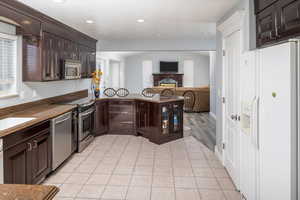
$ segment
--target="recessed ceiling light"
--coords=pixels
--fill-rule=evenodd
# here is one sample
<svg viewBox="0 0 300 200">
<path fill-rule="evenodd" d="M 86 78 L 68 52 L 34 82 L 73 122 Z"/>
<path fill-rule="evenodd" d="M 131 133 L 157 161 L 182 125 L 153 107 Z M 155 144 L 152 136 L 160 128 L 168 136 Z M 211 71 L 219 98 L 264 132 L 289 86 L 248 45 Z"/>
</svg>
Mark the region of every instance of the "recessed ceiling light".
<svg viewBox="0 0 300 200">
<path fill-rule="evenodd" d="M 53 0 L 53 2 L 58 3 L 63 3 L 67 0 Z"/>
<path fill-rule="evenodd" d="M 91 24 L 95 23 L 94 22 L 93 20 L 86 20 L 86 23 Z"/>
<path fill-rule="evenodd" d="M 144 23 L 146 21 L 143 19 L 138 19 L 137 22 L 140 23 Z"/>
</svg>

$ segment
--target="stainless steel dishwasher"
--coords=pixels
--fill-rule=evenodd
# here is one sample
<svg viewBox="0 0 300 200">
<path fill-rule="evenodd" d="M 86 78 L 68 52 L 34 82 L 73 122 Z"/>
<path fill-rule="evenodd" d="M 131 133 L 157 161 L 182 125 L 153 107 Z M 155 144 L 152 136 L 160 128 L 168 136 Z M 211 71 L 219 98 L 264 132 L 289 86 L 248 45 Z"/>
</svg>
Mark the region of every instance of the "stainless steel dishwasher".
<svg viewBox="0 0 300 200">
<path fill-rule="evenodd" d="M 54 170 L 64 162 L 72 153 L 72 112 L 68 112 L 68 113 L 62 115 L 58 117 L 51 120 L 51 124 L 52 144 L 52 158 L 52 170 Z"/>
</svg>

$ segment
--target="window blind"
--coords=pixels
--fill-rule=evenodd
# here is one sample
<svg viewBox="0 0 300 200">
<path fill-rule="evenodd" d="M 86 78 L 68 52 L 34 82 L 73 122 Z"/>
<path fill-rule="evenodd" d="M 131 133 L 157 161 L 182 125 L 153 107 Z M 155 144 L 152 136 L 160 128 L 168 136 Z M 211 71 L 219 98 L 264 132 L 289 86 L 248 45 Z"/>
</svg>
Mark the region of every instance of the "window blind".
<svg viewBox="0 0 300 200">
<path fill-rule="evenodd" d="M 14 84 L 16 80 L 16 40 L 4 38 L 3 39 L 0 35 L 0 83 L 1 85 L 6 84 Z"/>
</svg>

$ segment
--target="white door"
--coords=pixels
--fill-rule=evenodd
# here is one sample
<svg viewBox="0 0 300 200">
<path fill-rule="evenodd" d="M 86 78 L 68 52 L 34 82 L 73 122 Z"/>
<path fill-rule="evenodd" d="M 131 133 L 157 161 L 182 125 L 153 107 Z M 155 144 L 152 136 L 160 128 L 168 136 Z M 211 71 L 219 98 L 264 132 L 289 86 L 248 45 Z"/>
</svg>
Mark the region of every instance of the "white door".
<svg viewBox="0 0 300 200">
<path fill-rule="evenodd" d="M 239 78 L 240 62 L 240 57 L 241 53 L 240 48 L 240 31 L 237 31 L 227 37 L 224 42 L 225 46 L 225 54 L 224 63 L 225 61 L 224 70 L 224 75 L 225 80 L 224 84 L 225 90 L 225 108 L 224 123 L 225 139 L 224 162 L 225 166 L 236 186 L 239 188 L 239 175 L 240 161 L 239 157 L 240 153 L 239 143 L 239 126 L 238 117 L 240 114 L 240 107 L 239 88 L 240 82 Z"/>
</svg>

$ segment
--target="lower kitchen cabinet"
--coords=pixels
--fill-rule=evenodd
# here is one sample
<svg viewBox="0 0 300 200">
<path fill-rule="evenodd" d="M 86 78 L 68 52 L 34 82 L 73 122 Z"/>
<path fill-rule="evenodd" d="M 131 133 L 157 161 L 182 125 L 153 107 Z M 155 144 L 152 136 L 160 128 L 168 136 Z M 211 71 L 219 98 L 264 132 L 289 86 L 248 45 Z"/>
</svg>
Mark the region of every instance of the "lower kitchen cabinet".
<svg viewBox="0 0 300 200">
<path fill-rule="evenodd" d="M 118 99 L 120 100 L 110 100 L 108 104 L 108 109 L 109 129 L 109 134 L 113 134 L 136 135 L 136 131 L 135 106 L 135 101 L 131 100 L 122 100 Z"/>
<path fill-rule="evenodd" d="M 137 130 L 138 134 L 140 134 L 147 138 L 149 137 L 150 119 L 150 107 L 151 103 L 147 102 L 139 101 L 137 101 L 136 106 L 136 116 Z"/>
<path fill-rule="evenodd" d="M 96 105 L 95 120 L 95 129 L 94 133 L 96 136 L 106 134 L 108 131 L 108 102 L 106 101 L 97 101 L 95 107 Z"/>
<path fill-rule="evenodd" d="M 42 181 L 51 171 L 52 149 L 50 133 L 50 122 L 45 122 L 40 124 L 39 124 L 25 130 L 20 131 L 8 136 L 3 138 L 4 158 L 4 184 L 36 184 Z"/>
<path fill-rule="evenodd" d="M 42 180 L 47 174 L 51 172 L 51 163 L 52 157 L 51 159 L 52 154 L 51 147 L 51 141 L 50 132 L 46 131 L 45 134 L 42 134 L 33 139 L 32 142 L 33 145 L 31 153 L 31 159 L 32 163 L 31 168 L 31 175 L 32 183 L 37 183 Z"/>
<path fill-rule="evenodd" d="M 30 171 L 31 167 L 31 159 L 30 154 L 28 150 L 29 148 L 27 143 L 21 143 L 9 149 L 4 152 L 4 183 L 7 184 L 27 184 L 31 183 Z"/>
<path fill-rule="evenodd" d="M 139 135 L 144 137 L 157 144 L 161 144 L 175 140 L 183 137 L 183 100 L 177 100 L 165 102 L 164 101 L 152 102 L 148 100 L 138 99 L 131 99 L 114 98 L 110 99 L 105 99 L 96 101 L 95 123 L 95 135 L 110 134 Z"/>
</svg>

